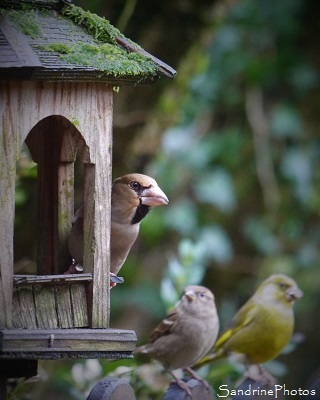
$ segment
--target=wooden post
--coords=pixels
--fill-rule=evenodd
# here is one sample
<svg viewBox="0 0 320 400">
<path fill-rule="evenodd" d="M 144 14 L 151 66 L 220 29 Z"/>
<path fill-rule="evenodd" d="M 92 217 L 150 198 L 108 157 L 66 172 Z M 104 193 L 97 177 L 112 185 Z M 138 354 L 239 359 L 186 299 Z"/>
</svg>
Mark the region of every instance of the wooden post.
<svg viewBox="0 0 320 400">
<path fill-rule="evenodd" d="M 128 382 L 120 378 L 105 378 L 97 383 L 93 388 L 86 400 L 136 400 L 136 398 L 132 388 L 131 387 Z"/>
</svg>

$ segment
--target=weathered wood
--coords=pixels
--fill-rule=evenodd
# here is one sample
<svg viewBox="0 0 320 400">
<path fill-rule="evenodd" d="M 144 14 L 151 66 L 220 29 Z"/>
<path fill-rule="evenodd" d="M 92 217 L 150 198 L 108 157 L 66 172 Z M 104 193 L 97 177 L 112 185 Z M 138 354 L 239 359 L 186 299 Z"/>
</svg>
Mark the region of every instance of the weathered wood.
<svg viewBox="0 0 320 400">
<path fill-rule="evenodd" d="M 53 329 L 58 328 L 58 322 L 56 310 L 55 295 L 54 286 L 37 286 L 39 285 L 33 287 L 33 291 L 35 304 L 36 316 L 37 324 L 40 329 Z"/>
<path fill-rule="evenodd" d="M 71 302 L 73 313 L 74 327 L 85 327 L 89 326 L 88 311 L 86 292 L 85 286 L 79 284 L 77 285 L 71 285 L 70 288 Z"/>
<path fill-rule="evenodd" d="M 12 301 L 13 287 L 12 283 L 13 265 L 13 245 L 14 223 L 15 189 L 16 160 L 19 153 L 19 137 L 16 132 L 12 132 L 11 125 L 12 114 L 8 115 L 4 118 L 7 111 L 6 106 L 7 99 L 9 95 L 9 90 L 0 90 L 0 121 L 2 121 L 2 125 L 0 129 L 0 255 L 0 310 L 2 310 L 0 314 L 0 327 L 11 328 L 12 310 Z"/>
<path fill-rule="evenodd" d="M 13 357 L 24 358 L 45 358 L 46 354 L 54 353 L 59 354 L 62 359 L 64 354 L 71 353 L 77 356 L 79 352 L 86 353 L 86 358 L 90 358 L 90 354 L 97 352 L 103 357 L 103 352 L 105 352 L 105 358 L 110 358 L 110 352 L 119 353 L 124 352 L 126 357 L 132 355 L 137 339 L 134 331 L 107 329 L 40 329 L 30 330 L 12 329 L 10 330 L 4 330 L 0 331 L 0 359 Z"/>
<path fill-rule="evenodd" d="M 37 254 L 38 274 L 58 274 L 58 168 L 61 150 L 63 133 L 63 125 L 60 120 L 53 117 L 47 117 L 40 121 L 30 132 L 26 140 L 28 146 L 33 159 L 37 163 L 38 169 L 37 185 L 38 197 L 37 204 L 38 208 L 37 219 L 38 217 L 37 229 L 38 235 Z"/>
<path fill-rule="evenodd" d="M 80 274 L 76 274 L 56 275 L 14 275 L 13 278 L 15 286 L 24 286 L 30 284 L 36 284 L 38 283 L 42 285 L 46 285 L 46 284 L 50 285 L 55 284 L 53 285 L 61 284 L 81 282 L 88 282 L 92 281 L 92 275 L 89 273 L 84 273 Z"/>
<path fill-rule="evenodd" d="M 72 309 L 70 291 L 70 285 L 58 285 L 54 287 L 55 291 L 55 299 L 57 308 L 58 326 L 61 328 L 69 328 L 74 326 L 73 316 Z"/>
<path fill-rule="evenodd" d="M 14 305 L 13 316 L 13 327 L 32 329 L 39 328 L 43 329 L 56 328 L 88 327 L 87 303 L 86 298 L 86 283 L 92 281 L 92 274 L 81 274 L 77 275 L 60 275 L 48 276 L 14 275 L 15 288 L 13 298 Z"/>
<path fill-rule="evenodd" d="M 124 379 L 108 377 L 98 382 L 92 389 L 86 400 L 136 400 L 136 398 L 132 388 Z"/>
<path fill-rule="evenodd" d="M 20 311 L 20 315 L 22 324 L 21 328 L 34 329 L 38 327 L 36 319 L 36 314 L 32 287 L 19 287 L 17 293 L 19 297 Z M 16 325 L 18 324 L 18 320 L 15 324 Z"/>
<path fill-rule="evenodd" d="M 39 269 L 43 272 L 56 273 L 65 266 L 58 265 L 65 255 L 65 235 L 70 219 L 70 212 L 72 205 L 69 200 L 71 181 L 63 188 L 63 177 L 72 177 L 70 173 L 71 166 L 62 166 L 61 162 L 71 162 L 66 149 L 62 150 L 65 134 L 66 142 L 74 140 L 83 162 L 86 162 L 84 197 L 86 211 L 85 220 L 85 234 L 90 244 L 85 250 L 84 272 L 93 272 L 93 283 L 88 286 L 90 326 L 100 328 L 108 328 L 109 312 L 109 254 L 111 170 L 112 122 L 113 101 L 112 88 L 102 84 L 20 81 L 1 81 L 0 86 L 0 119 L 2 123 L 0 135 L 0 307 L 4 312 L 0 314 L 0 327 L 10 327 L 12 318 L 12 301 L 14 197 L 15 165 L 23 143 L 26 139 L 33 155 L 39 166 L 39 199 L 38 222 L 40 235 L 39 256 Z M 57 197 L 62 189 L 64 193 L 58 207 Z M 62 231 L 62 237 L 60 242 L 59 235 Z M 59 220 L 59 214 L 64 215 Z"/>
<path fill-rule="evenodd" d="M 163 400 L 211 400 L 215 397 L 212 388 L 208 389 L 203 383 L 198 380 L 192 378 L 190 379 L 183 379 L 190 389 L 192 396 L 190 397 L 186 391 L 180 387 L 177 383 L 173 381 L 170 385 L 168 389 L 163 398 Z"/>
</svg>

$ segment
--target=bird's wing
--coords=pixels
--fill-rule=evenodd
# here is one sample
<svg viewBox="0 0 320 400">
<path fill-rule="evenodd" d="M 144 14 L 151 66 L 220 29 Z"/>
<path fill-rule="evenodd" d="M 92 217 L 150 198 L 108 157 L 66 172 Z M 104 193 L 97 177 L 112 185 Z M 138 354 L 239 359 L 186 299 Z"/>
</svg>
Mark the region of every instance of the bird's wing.
<svg viewBox="0 0 320 400">
<path fill-rule="evenodd" d="M 164 319 L 161 322 L 153 331 L 150 337 L 150 342 L 155 342 L 158 338 L 169 334 L 171 331 L 176 322 L 177 318 L 177 311 L 174 311 L 170 314 Z"/>
<path fill-rule="evenodd" d="M 236 314 L 233 319 L 230 327 L 226 331 L 222 333 L 216 342 L 214 347 L 214 351 L 220 349 L 227 340 L 237 332 L 245 327 L 246 327 L 252 323 L 256 317 L 256 313 L 257 307 L 249 300 Z"/>
</svg>

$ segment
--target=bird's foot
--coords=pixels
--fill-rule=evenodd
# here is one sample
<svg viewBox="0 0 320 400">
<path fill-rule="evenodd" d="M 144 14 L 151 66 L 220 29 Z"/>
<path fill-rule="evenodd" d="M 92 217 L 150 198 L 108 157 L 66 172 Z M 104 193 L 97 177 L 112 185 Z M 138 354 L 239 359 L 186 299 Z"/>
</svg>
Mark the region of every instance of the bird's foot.
<svg viewBox="0 0 320 400">
<path fill-rule="evenodd" d="M 276 380 L 263 366 L 259 365 L 250 365 L 247 369 L 245 374 L 245 378 L 248 378 L 253 380 L 254 381 L 259 382 L 264 385 L 272 387 L 276 384 Z"/>
<path fill-rule="evenodd" d="M 68 269 L 64 274 L 79 274 L 83 273 L 83 267 L 78 262 L 73 259 L 72 262 L 72 263 Z"/>
<path fill-rule="evenodd" d="M 187 393 L 189 397 L 193 397 L 192 396 L 191 390 L 187 383 L 180 379 L 176 378 L 175 378 L 174 382 L 182 389 Z"/>
<path fill-rule="evenodd" d="M 202 378 L 194 371 L 189 367 L 184 369 L 184 370 L 188 372 L 192 377 L 200 382 L 205 386 L 208 391 L 210 391 L 210 387 L 207 381 Z"/>
<path fill-rule="evenodd" d="M 118 283 L 121 284 L 125 281 L 124 280 L 122 277 L 119 277 L 115 274 L 111 272 L 110 273 L 110 286 L 111 288 L 116 286 Z"/>
</svg>

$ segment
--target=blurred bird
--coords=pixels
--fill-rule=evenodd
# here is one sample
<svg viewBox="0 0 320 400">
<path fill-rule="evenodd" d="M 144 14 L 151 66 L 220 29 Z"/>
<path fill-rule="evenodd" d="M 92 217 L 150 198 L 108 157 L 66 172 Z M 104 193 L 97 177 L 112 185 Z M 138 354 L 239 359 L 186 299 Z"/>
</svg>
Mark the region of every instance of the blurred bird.
<svg viewBox="0 0 320 400">
<path fill-rule="evenodd" d="M 213 293 L 208 289 L 202 286 L 196 286 L 190 285 L 185 288 L 182 298 L 175 310 L 171 313 L 156 327 L 151 335 L 149 343 L 136 349 L 137 353 L 149 354 L 154 359 L 160 362 L 168 373 L 174 378 L 178 385 L 190 395 L 190 390 L 186 383 L 175 376 L 172 371 L 181 368 L 188 372 L 195 378 L 203 382 L 208 386 L 190 367 L 198 360 L 209 352 L 215 342 L 219 329 L 219 322 Z"/>
<path fill-rule="evenodd" d="M 132 173 L 115 179 L 112 186 L 111 203 L 111 238 L 110 243 L 111 261 L 111 265 L 110 269 L 113 276 L 112 280 L 117 283 L 116 276 L 126 259 L 130 250 L 138 235 L 141 221 L 148 213 L 153 206 L 168 204 L 169 200 L 165 194 L 160 188 L 155 180 L 148 176 L 136 173 Z M 77 211 L 74 217 L 73 225 L 68 237 L 68 246 L 70 254 L 75 261 L 76 265 L 81 264 L 75 268 L 82 270 L 83 258 L 83 235 L 84 209 L 82 205 Z"/>
<path fill-rule="evenodd" d="M 211 354 L 206 356 L 194 365 L 195 369 L 217 359 L 228 355 L 232 353 L 239 353 L 244 356 L 244 360 L 248 365 L 257 364 L 262 364 L 276 357 L 288 343 L 293 333 L 294 323 L 293 305 L 295 301 L 303 296 L 303 292 L 299 288 L 294 280 L 283 274 L 274 274 L 262 282 L 254 294 L 239 310 L 233 318 L 230 328 L 225 331 L 217 340 Z"/>
</svg>

